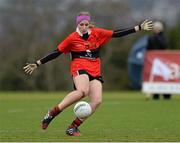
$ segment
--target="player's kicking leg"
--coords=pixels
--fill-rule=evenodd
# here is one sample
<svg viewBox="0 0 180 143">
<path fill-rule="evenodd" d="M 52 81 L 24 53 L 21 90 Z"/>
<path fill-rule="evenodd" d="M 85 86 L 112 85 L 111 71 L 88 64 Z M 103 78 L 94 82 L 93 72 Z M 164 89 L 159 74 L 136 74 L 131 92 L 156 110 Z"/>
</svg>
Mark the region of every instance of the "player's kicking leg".
<svg viewBox="0 0 180 143">
<path fill-rule="evenodd" d="M 48 111 L 48 112 L 44 117 L 42 121 L 42 128 L 45 129 L 47 128 L 50 123 L 55 117 L 56 116 L 64 109 L 69 106 L 78 101 L 82 98 L 87 95 L 88 91 L 87 89 L 89 89 L 86 87 L 89 87 L 89 79 L 87 75 L 78 75 L 80 76 L 76 76 L 75 80 L 74 80 L 76 84 L 77 90 L 70 92 L 66 97 L 65 95 L 64 99 L 58 104 L 59 105 Z M 82 83 L 84 84 L 81 84 Z"/>
<path fill-rule="evenodd" d="M 42 121 L 42 128 L 45 129 L 46 129 L 52 120 L 64 109 L 74 103 L 78 101 L 82 98 L 83 98 L 84 94 L 81 90 L 76 90 L 71 92 L 57 105 L 59 106 L 56 106 L 52 109 L 48 111 L 46 115 L 44 117 Z"/>
<path fill-rule="evenodd" d="M 61 111 L 75 102 L 79 100 L 85 95 L 82 94 L 84 93 L 79 90 L 74 90 L 76 91 L 73 91 L 66 96 L 58 105 L 59 106 L 56 106 L 52 109 L 47 112 L 42 121 L 42 129 L 46 129 L 50 123 Z"/>
</svg>

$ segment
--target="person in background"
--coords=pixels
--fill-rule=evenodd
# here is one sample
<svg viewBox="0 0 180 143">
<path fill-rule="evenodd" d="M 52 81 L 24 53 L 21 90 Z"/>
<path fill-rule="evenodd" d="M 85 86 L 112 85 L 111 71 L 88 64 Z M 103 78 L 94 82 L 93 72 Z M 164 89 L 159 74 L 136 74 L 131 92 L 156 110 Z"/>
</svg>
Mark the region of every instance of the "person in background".
<svg viewBox="0 0 180 143">
<path fill-rule="evenodd" d="M 163 50 L 167 49 L 169 45 L 167 36 L 165 35 L 164 30 L 164 25 L 161 23 L 163 22 L 157 21 L 155 23 L 154 21 L 153 34 L 152 36 L 149 36 L 147 50 Z M 167 93 L 163 93 L 165 94 L 162 94 L 164 99 L 169 99 L 171 98 L 171 94 Z M 160 98 L 160 94 L 157 93 L 152 95 L 154 97 L 152 98 L 156 100 Z"/>
<path fill-rule="evenodd" d="M 33 63 L 30 63 L 25 66 L 24 69 L 27 74 L 32 74 L 35 69 L 43 64 L 56 58 L 62 54 L 71 54 L 71 65 L 70 69 L 75 89 L 65 96 L 63 100 L 56 105 L 50 110 L 47 113 L 44 117 L 41 124 L 43 129 L 46 129 L 52 120 L 59 114 L 69 106 L 87 96 L 90 100 L 90 104 L 93 114 L 102 102 L 102 86 L 103 80 L 101 74 L 101 62 L 100 55 L 101 47 L 105 44 L 112 38 L 116 38 L 124 36 L 144 30 L 153 30 L 153 25 L 152 21 L 145 20 L 144 22 L 131 28 L 114 30 L 109 30 L 95 27 L 91 23 L 91 17 L 89 12 L 80 12 L 76 18 L 76 31 L 72 33 L 68 36 L 59 44 L 55 50 L 49 53 L 49 54 Z M 80 119 L 76 117 L 73 121 L 68 127 L 65 133 L 70 136 L 81 136 L 80 132 L 78 128 L 86 119 Z M 63 68 L 64 65 L 57 65 Z"/>
</svg>

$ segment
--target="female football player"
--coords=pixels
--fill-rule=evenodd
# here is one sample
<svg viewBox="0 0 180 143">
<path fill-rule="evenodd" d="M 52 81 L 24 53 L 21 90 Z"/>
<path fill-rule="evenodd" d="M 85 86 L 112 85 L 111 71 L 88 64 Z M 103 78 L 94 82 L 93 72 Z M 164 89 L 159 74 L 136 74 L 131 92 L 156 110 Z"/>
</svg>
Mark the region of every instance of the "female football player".
<svg viewBox="0 0 180 143">
<path fill-rule="evenodd" d="M 44 64 L 51 60 L 56 58 L 63 53 L 65 54 L 70 53 L 71 55 L 71 73 L 75 87 L 74 91 L 70 92 L 60 103 L 47 112 L 45 116 L 42 121 L 42 129 L 46 129 L 52 120 L 60 113 L 69 106 L 87 96 L 89 97 L 90 101 L 90 105 L 93 113 L 102 102 L 102 86 L 103 80 L 101 74 L 101 61 L 99 56 L 100 54 L 101 47 L 108 42 L 111 38 L 115 38 L 124 36 L 133 33 L 143 30 L 152 30 L 153 26 L 152 21 L 145 20 L 143 23 L 134 27 L 121 30 L 108 30 L 94 27 L 91 23 L 91 18 L 89 12 L 80 12 L 76 18 L 76 31 L 72 33 L 67 37 L 58 45 L 56 50 L 53 51 L 46 56 L 38 60 L 34 63 L 27 64 L 24 69 L 27 74 L 32 74 L 35 69 L 42 64 Z M 80 119 L 76 117 L 70 126 L 66 129 L 66 134 L 72 136 L 80 136 L 80 132 L 78 128 L 86 119 Z"/>
</svg>

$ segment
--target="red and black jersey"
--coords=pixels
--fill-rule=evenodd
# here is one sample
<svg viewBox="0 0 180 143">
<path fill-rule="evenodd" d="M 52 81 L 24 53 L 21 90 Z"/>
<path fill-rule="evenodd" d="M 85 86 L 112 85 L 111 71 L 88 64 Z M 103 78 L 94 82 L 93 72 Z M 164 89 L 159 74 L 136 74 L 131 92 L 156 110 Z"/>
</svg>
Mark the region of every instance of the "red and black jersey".
<svg viewBox="0 0 180 143">
<path fill-rule="evenodd" d="M 112 30 L 107 30 L 99 28 L 91 28 L 91 33 L 88 39 L 86 40 L 82 39 L 82 37 L 76 32 L 74 32 L 67 37 L 63 42 L 58 45 L 58 49 L 62 52 L 64 53 L 68 53 L 72 51 L 78 52 L 81 51 L 86 51 L 87 49 L 92 50 L 97 48 L 103 45 L 111 39 L 113 32 Z"/>
<path fill-rule="evenodd" d="M 99 28 L 93 28 L 88 31 L 88 33 L 81 35 L 78 31 L 71 34 L 60 44 L 59 44 L 57 49 L 53 51 L 44 57 L 40 59 L 42 65 L 56 58 L 63 53 L 71 53 L 72 58 L 71 67 L 71 73 L 74 77 L 75 76 L 77 75 L 79 70 L 82 70 L 88 72 L 88 74 L 93 75 L 91 76 L 97 77 L 101 75 L 100 70 L 100 63 L 99 52 L 100 47 L 106 43 L 112 38 L 120 37 L 125 36 L 129 34 L 134 33 L 136 32 L 135 28 L 129 28 L 112 31 L 113 30 L 107 30 Z"/>
<path fill-rule="evenodd" d="M 71 34 L 63 41 L 58 45 L 58 50 L 63 53 L 78 52 L 89 50 L 94 50 L 100 47 L 106 43 L 112 38 L 113 32 L 112 30 L 107 30 L 99 28 L 91 28 L 91 32 L 87 40 L 85 40 L 77 33 L 79 32 L 74 32 Z M 79 70 L 84 70 L 88 72 L 90 74 L 95 77 L 101 75 L 100 68 L 101 67 L 100 58 L 94 59 L 94 60 L 82 58 L 77 58 L 71 61 L 71 74 L 76 77 L 78 69 Z"/>
</svg>

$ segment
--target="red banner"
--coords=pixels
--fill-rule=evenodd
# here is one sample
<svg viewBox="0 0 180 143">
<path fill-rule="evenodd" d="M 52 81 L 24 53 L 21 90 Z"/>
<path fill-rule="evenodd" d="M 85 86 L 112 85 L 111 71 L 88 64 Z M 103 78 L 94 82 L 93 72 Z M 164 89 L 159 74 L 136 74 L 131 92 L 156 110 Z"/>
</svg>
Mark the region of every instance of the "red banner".
<svg viewBox="0 0 180 143">
<path fill-rule="evenodd" d="M 143 73 L 143 91 L 146 92 L 145 90 L 149 89 L 148 90 L 148 92 L 155 93 L 157 92 L 162 93 L 166 91 L 166 92 L 173 93 L 180 93 L 180 51 L 161 51 L 157 50 L 159 51 L 148 51 L 145 56 L 144 66 Z"/>
</svg>

